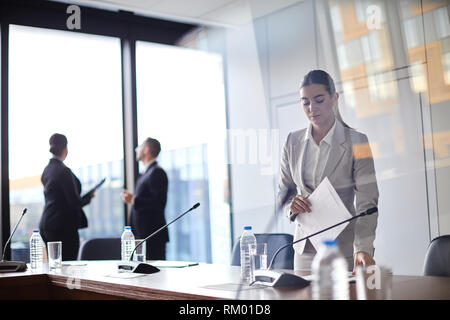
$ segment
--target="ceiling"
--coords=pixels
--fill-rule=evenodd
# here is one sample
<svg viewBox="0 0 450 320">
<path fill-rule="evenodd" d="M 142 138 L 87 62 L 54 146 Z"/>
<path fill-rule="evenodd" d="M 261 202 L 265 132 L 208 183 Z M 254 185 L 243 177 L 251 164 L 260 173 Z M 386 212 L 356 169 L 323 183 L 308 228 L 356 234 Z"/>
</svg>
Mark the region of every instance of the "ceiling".
<svg viewBox="0 0 450 320">
<path fill-rule="evenodd" d="M 227 27 L 236 27 L 247 23 L 255 19 L 305 0 L 51 0 L 54 1 L 117 11 L 122 10 L 130 11 L 136 14 L 151 17 L 180 22 Z"/>
</svg>

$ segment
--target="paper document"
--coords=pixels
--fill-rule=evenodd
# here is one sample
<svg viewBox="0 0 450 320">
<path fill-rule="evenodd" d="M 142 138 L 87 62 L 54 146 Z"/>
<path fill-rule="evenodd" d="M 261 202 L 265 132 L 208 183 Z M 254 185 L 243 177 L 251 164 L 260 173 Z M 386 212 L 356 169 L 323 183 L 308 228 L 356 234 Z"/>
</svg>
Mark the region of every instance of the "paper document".
<svg viewBox="0 0 450 320">
<path fill-rule="evenodd" d="M 347 274 L 348 282 L 356 282 L 356 275 L 353 275 L 352 272 L 348 272 Z M 313 281 L 314 279 L 314 275 L 310 274 L 312 275 L 302 276 L 303 279 L 310 281 Z"/>
<path fill-rule="evenodd" d="M 140 277 L 147 275 L 145 274 L 136 273 L 126 272 L 119 272 L 115 273 L 112 273 L 104 274 L 105 277 L 118 278 L 124 279 L 128 279 Z"/>
<path fill-rule="evenodd" d="M 85 266 L 87 265 L 87 261 L 84 261 L 80 260 L 78 261 L 62 261 L 62 266 Z"/>
<path fill-rule="evenodd" d="M 309 235 L 341 222 L 352 217 L 335 190 L 329 181 L 327 177 L 326 177 L 308 198 L 311 204 L 311 212 L 307 212 L 297 215 L 296 222 L 300 224 L 302 229 Z M 314 247 L 318 251 L 321 244 L 324 240 L 334 240 L 345 228 L 349 224 L 347 223 L 340 225 L 325 232 L 312 237 L 309 239 Z"/>
<path fill-rule="evenodd" d="M 195 266 L 199 264 L 198 262 L 191 262 L 175 261 L 160 260 L 156 261 L 153 261 L 151 264 L 156 267 L 163 268 L 181 268 L 186 267 Z"/>
</svg>

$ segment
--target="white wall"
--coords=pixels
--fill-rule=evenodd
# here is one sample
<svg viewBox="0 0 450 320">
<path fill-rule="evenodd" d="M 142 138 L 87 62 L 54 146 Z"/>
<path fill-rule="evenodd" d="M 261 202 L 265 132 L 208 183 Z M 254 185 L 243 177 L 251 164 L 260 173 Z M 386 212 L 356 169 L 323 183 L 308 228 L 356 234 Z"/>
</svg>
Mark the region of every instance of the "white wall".
<svg viewBox="0 0 450 320">
<path fill-rule="evenodd" d="M 227 30 L 226 35 L 227 49 L 226 53 L 228 69 L 227 69 L 228 112 L 230 132 L 240 133 L 234 130 L 246 129 L 249 135 L 257 135 L 259 129 L 270 128 L 270 120 L 262 76 L 262 72 L 254 35 L 253 25 L 251 24 L 235 30 Z M 273 194 L 272 176 L 262 174 L 262 167 L 259 157 L 253 158 L 258 149 L 254 142 L 247 141 L 248 145 L 242 149 L 232 146 L 230 152 L 230 157 L 244 156 L 244 161 L 237 164 L 238 159 L 232 161 L 231 172 L 233 226 L 236 238 L 242 233 L 243 226 L 252 225 L 255 232 L 262 232 L 265 227 L 265 222 L 273 211 L 274 192 Z"/>
<path fill-rule="evenodd" d="M 257 134 L 257 145 L 254 150 L 258 152 L 257 163 L 253 165 L 250 160 L 243 164 L 232 163 L 233 224 L 235 236 L 239 236 L 244 225 L 253 225 L 255 233 L 272 232 L 285 232 L 292 233 L 293 229 L 284 219 L 275 218 L 275 202 L 280 148 L 288 132 L 285 130 L 287 123 L 278 131 L 277 119 L 277 106 L 289 95 L 295 92 L 302 75 L 311 68 L 311 61 L 315 61 L 314 17 L 311 13 L 313 9 L 311 1 L 305 1 L 259 19 L 240 28 L 226 31 L 226 56 L 227 64 L 229 125 L 230 129 L 246 129 Z M 270 165 L 260 155 L 262 146 L 265 142 L 271 147 L 272 155 Z M 266 140 L 259 130 L 263 129 L 268 133 Z M 308 46 L 302 45 L 298 40 L 304 38 Z M 269 168 L 275 168 L 271 175 Z M 298 121 L 304 121 L 299 116 Z"/>
</svg>

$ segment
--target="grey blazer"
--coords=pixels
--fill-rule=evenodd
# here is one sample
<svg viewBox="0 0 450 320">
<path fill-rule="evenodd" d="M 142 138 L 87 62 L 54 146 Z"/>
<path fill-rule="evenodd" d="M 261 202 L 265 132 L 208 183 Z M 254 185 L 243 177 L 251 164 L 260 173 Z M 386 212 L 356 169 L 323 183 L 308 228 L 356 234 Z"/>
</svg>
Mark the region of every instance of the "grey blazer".
<svg viewBox="0 0 450 320">
<path fill-rule="evenodd" d="M 327 177 L 337 192 L 350 214 L 355 215 L 377 205 L 379 196 L 372 154 L 366 135 L 360 133 L 355 130 L 344 127 L 340 121 L 336 119 L 336 125 L 331 147 L 330 154 L 320 181 Z M 307 188 L 303 183 L 302 174 L 303 159 L 306 143 L 305 139 L 306 129 L 302 129 L 289 134 L 283 148 L 280 167 L 280 177 L 278 191 L 278 201 L 287 200 L 283 210 L 286 216 L 290 217 L 290 204 L 295 195 L 299 194 L 306 197 L 313 191 Z M 374 251 L 373 241 L 374 242 L 378 216 L 378 211 L 377 213 L 351 221 L 337 238 L 341 252 L 347 258 L 359 251 L 364 251 L 373 255 Z M 306 236 L 301 225 L 296 222 L 294 241 Z M 306 243 L 302 241 L 294 246 L 296 254 L 302 254 Z"/>
</svg>

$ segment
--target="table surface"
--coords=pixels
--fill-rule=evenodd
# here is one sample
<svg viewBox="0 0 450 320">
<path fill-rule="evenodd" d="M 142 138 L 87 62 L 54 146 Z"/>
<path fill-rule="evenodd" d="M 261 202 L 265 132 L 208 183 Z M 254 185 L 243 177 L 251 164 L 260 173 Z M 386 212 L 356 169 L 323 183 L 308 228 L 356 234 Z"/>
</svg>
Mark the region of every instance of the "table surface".
<svg viewBox="0 0 450 320">
<path fill-rule="evenodd" d="M 160 268 L 160 272 L 127 279 L 107 276 L 108 274 L 117 275 L 117 267 L 118 261 L 86 261 L 84 265 L 63 266 L 60 271 L 48 271 L 46 264 L 40 272 L 29 269 L 25 272 L 0 274 L 0 288 L 4 289 L 8 287 L 20 290 L 20 284 L 29 286 L 35 284 L 46 282 L 51 286 L 78 290 L 84 292 L 128 299 L 234 299 L 267 300 L 306 300 L 311 299 L 311 286 L 303 289 L 262 287 L 256 288 L 243 287 L 241 291 L 237 292 L 240 274 L 240 267 L 225 265 L 200 263 L 199 265 L 182 268 Z M 401 300 L 420 299 L 450 299 L 450 277 L 409 276 L 395 275 L 390 275 L 392 283 L 392 298 Z M 356 284 L 350 283 L 350 294 L 352 299 L 356 299 Z M 308 275 L 307 272 L 284 270 L 302 276 Z"/>
</svg>

